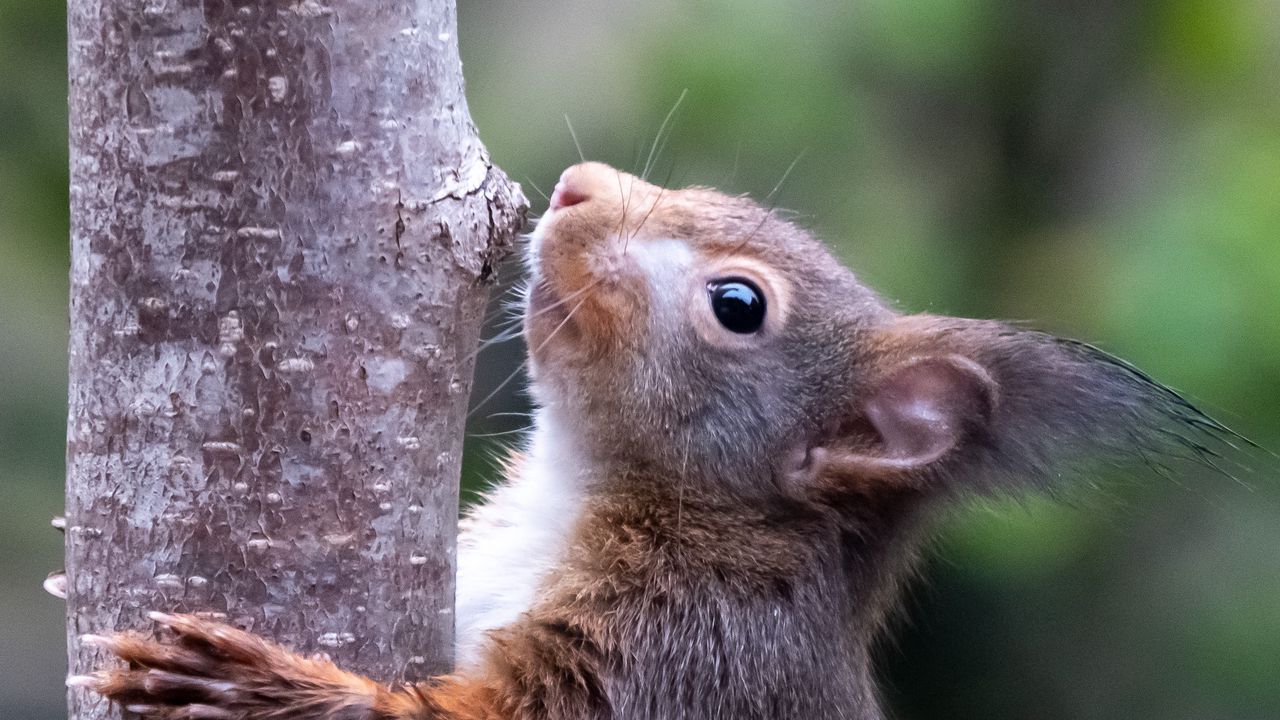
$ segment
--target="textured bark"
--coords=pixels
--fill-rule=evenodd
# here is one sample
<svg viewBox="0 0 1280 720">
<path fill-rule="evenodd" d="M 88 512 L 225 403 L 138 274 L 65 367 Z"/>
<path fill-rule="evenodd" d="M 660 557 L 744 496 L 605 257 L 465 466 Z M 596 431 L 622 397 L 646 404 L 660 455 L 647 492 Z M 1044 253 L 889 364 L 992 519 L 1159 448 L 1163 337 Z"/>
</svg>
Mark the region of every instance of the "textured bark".
<svg viewBox="0 0 1280 720">
<path fill-rule="evenodd" d="M 68 640 L 71 673 L 87 672 L 105 660 L 76 640 L 81 633 L 147 626 L 146 610 L 225 611 L 232 621 L 307 652 L 323 651 L 346 666 L 391 681 L 447 670 L 451 657 L 455 519 L 465 411 L 489 271 L 523 218 L 524 197 L 489 160 L 468 115 L 457 52 L 454 3 L 444 0 L 253 2 L 238 0 L 69 0 L 72 268 L 67 510 Z M 78 720 L 117 717 L 98 698 L 73 690 L 69 715 Z"/>
</svg>

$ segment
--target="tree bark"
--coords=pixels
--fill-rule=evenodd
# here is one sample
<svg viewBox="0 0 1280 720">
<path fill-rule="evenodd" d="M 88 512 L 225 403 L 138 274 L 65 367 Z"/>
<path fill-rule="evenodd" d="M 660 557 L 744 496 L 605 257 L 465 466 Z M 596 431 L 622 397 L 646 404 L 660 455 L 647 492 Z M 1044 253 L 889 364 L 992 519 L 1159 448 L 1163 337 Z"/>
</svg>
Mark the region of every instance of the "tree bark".
<svg viewBox="0 0 1280 720">
<path fill-rule="evenodd" d="M 450 668 L 455 529 L 464 417 L 490 270 L 523 220 L 525 199 L 489 159 L 472 125 L 463 93 L 453 2 L 446 0 L 251 2 L 233 0 L 69 0 L 72 248 L 67 507 L 68 649 L 72 673 L 87 672 L 106 660 L 76 640 L 83 633 L 147 627 L 146 610 L 210 611 L 305 652 L 325 652 L 345 666 L 386 680 L 415 679 Z M 75 690 L 68 695 L 71 719 L 117 717 L 97 697 Z"/>
</svg>

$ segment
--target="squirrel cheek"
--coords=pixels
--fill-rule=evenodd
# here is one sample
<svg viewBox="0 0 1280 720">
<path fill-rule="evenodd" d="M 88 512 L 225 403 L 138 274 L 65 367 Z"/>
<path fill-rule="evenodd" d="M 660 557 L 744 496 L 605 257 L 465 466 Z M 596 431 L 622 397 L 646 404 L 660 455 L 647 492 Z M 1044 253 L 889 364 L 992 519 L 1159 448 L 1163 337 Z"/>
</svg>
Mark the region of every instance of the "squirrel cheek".
<svg viewBox="0 0 1280 720">
<path fill-rule="evenodd" d="M 598 296 L 583 308 L 590 308 L 582 323 L 584 339 L 596 354 L 606 354 L 626 348 L 641 348 L 647 339 L 650 299 L 644 285 L 623 285 L 610 288 L 602 288 Z"/>
<path fill-rule="evenodd" d="M 612 355 L 623 349 L 643 346 L 648 330 L 649 295 L 644 284 L 623 282 L 615 284 L 595 283 L 567 293 L 554 288 L 543 298 L 536 286 L 530 298 L 526 319 L 530 352 L 539 360 L 545 361 L 558 358 L 573 362 L 589 361 Z"/>
</svg>

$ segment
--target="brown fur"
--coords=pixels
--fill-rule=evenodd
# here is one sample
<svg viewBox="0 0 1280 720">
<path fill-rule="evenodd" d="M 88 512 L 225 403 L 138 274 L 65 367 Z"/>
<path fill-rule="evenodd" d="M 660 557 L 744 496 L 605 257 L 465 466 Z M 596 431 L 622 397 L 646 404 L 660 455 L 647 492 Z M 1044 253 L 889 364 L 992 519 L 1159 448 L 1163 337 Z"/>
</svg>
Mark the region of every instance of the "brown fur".
<svg viewBox="0 0 1280 720">
<path fill-rule="evenodd" d="M 575 198 L 542 220 L 526 323 L 536 398 L 570 418 L 590 472 L 570 545 L 532 607 L 517 621 L 494 632 L 480 669 L 410 688 L 388 688 L 236 630 L 192 617 L 160 618 L 177 636 L 161 642 L 124 634 L 99 642 L 130 665 L 77 680 L 151 718 L 310 720 L 536 720 L 709 718 L 880 718 L 868 653 L 912 560 L 918 528 L 937 502 L 968 492 L 1003 492 L 1029 486 L 1051 490 L 1064 468 L 1173 452 L 1210 462 L 1228 431 L 1137 370 L 1086 345 L 986 321 L 898 315 L 806 233 L 751 201 L 700 188 L 669 190 L 590 162 L 567 170 L 557 196 Z M 751 277 L 769 298 L 767 321 L 757 334 L 733 334 L 718 326 L 707 305 L 706 283 L 724 275 Z M 674 240 L 677 250 L 653 271 L 636 258 Z"/>
</svg>

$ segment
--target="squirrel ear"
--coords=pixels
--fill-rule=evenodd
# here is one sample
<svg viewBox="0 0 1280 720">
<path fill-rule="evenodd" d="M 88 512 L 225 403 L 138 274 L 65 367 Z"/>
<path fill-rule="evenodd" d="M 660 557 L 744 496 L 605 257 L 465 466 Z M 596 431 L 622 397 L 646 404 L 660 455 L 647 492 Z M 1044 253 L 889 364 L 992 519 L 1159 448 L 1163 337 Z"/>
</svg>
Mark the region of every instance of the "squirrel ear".
<svg viewBox="0 0 1280 720">
<path fill-rule="evenodd" d="M 903 317 L 867 335 L 856 403 L 842 424 L 800 468 L 811 478 L 833 479 L 835 489 L 866 481 L 921 487 L 928 484 L 980 491 L 1016 490 L 1026 486 L 1047 488 L 1067 476 L 1103 463 L 1142 462 L 1162 473 L 1166 458 L 1187 458 L 1217 470 L 1243 438 L 1202 413 L 1177 394 L 1130 365 L 1091 346 L 995 322 L 919 315 Z"/>
<path fill-rule="evenodd" d="M 881 479 L 928 469 L 957 449 L 969 433 L 980 430 L 991 418 L 997 398 L 997 385 L 987 370 L 977 363 L 961 355 L 946 354 L 911 358 L 891 368 L 878 380 L 873 381 L 861 406 L 855 434 L 856 450 L 828 451 L 823 458 L 829 469 L 866 479 Z"/>
</svg>

